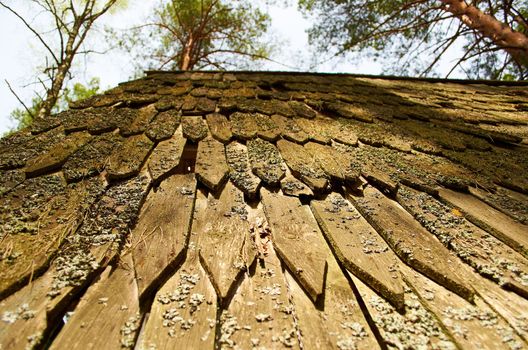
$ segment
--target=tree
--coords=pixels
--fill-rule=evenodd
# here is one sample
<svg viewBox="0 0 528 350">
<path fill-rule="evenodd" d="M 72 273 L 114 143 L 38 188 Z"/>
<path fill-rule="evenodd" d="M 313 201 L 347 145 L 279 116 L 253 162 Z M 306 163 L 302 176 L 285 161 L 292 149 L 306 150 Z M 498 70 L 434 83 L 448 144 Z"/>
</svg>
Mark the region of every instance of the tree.
<svg viewBox="0 0 528 350">
<path fill-rule="evenodd" d="M 185 70 L 211 68 L 224 69 L 228 67 L 240 67 L 243 62 L 262 59 L 267 59 L 271 49 L 270 45 L 262 40 L 262 36 L 267 32 L 270 22 L 269 16 L 258 9 L 248 0 L 242 0 L 234 2 L 215 0 L 163 0 L 155 9 L 147 23 L 128 31 L 124 36 L 113 33 L 113 35 L 121 37 L 120 46 L 128 52 L 133 51 L 136 57 L 135 61 L 141 69 L 174 69 Z"/>
<path fill-rule="evenodd" d="M 36 116 L 47 117 L 56 105 L 69 74 L 75 57 L 82 53 L 89 53 L 89 50 L 82 49 L 82 45 L 95 22 L 112 8 L 116 6 L 117 0 L 32 0 L 31 3 L 53 23 L 52 30 L 40 30 L 28 20 L 28 16 L 24 17 L 21 12 L 12 7 L 7 5 L 7 1 L 0 1 L 0 5 L 19 19 L 27 29 L 33 33 L 40 44 L 45 48 L 46 54 L 42 71 L 44 78 L 39 77 L 39 81 L 44 89 L 44 94 L 34 97 L 32 108 L 25 108 L 31 119 Z"/>
<path fill-rule="evenodd" d="M 317 22 L 309 31 L 310 41 L 316 44 L 318 51 L 323 52 L 333 49 L 333 54 L 339 56 L 347 53 L 366 51 L 370 57 L 387 59 L 387 52 L 393 53 L 399 73 L 416 68 L 423 75 L 433 75 L 439 63 L 449 50 L 455 51 L 461 47 L 463 54 L 454 62 L 447 76 L 460 67 L 469 77 L 479 78 L 506 79 L 510 78 L 525 79 L 528 75 L 528 2 L 521 0 L 507 0 L 503 1 L 483 0 L 339 0 L 299 0 L 299 6 L 307 14 L 312 14 L 317 18 Z"/>
<path fill-rule="evenodd" d="M 64 88 L 57 102 L 50 112 L 57 113 L 67 109 L 69 104 L 70 103 L 79 100 L 85 99 L 98 93 L 100 88 L 100 82 L 99 78 L 93 78 L 85 85 L 78 82 L 74 84 L 71 88 L 68 87 Z M 31 125 L 39 109 L 42 104 L 42 100 L 38 96 L 33 97 L 31 106 L 27 107 L 26 109 L 22 108 L 18 108 L 12 111 L 10 115 L 10 118 L 18 122 L 17 129 L 21 129 Z"/>
</svg>

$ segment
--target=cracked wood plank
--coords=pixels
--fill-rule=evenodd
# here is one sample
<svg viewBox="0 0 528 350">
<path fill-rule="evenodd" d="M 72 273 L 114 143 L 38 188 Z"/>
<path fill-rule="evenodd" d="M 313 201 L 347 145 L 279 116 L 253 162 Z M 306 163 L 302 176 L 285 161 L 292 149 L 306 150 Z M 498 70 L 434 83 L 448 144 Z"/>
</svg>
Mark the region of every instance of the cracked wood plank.
<svg viewBox="0 0 528 350">
<path fill-rule="evenodd" d="M 448 333 L 444 331 L 441 324 L 432 313 L 425 308 L 420 302 L 419 298 L 414 294 L 410 288 L 405 287 L 405 313 L 399 313 L 387 302 L 356 277 L 350 274 L 352 280 L 365 304 L 366 311 L 370 316 L 379 332 L 383 342 L 397 349 L 443 349 L 445 350 L 457 348 L 455 344 Z"/>
<path fill-rule="evenodd" d="M 236 141 L 226 144 L 226 157 L 230 170 L 229 176 L 232 182 L 250 198 L 255 198 L 258 192 L 261 182 L 260 178 L 253 174 L 249 161 L 248 152 L 246 146 Z"/>
<path fill-rule="evenodd" d="M 217 113 L 207 114 L 206 119 L 210 132 L 214 138 L 221 142 L 225 144 L 229 142 L 233 136 L 231 129 L 231 125 L 227 118 L 223 114 Z"/>
<path fill-rule="evenodd" d="M 210 136 L 199 142 L 198 146 L 195 170 L 197 179 L 211 190 L 214 191 L 218 190 L 223 184 L 227 178 L 229 173 L 229 168 L 227 164 L 224 145 Z"/>
<path fill-rule="evenodd" d="M 135 331 L 140 328 L 141 318 L 139 311 L 139 304 L 138 291 L 134 274 L 134 267 L 131 255 L 121 256 L 119 264 L 114 268 L 108 267 L 97 282 L 90 287 L 75 308 L 74 313 L 51 344 L 50 349 L 103 349 L 125 347 L 132 347 L 135 342 Z"/>
<path fill-rule="evenodd" d="M 110 180 L 117 180 L 127 178 L 139 174 L 139 173 L 144 162 L 154 145 L 154 144 L 148 137 L 143 134 L 128 137 L 112 154 L 108 160 L 107 173 Z"/>
<path fill-rule="evenodd" d="M 273 193 L 262 187 L 261 195 L 265 213 L 271 228 L 274 246 L 278 254 L 299 281 L 314 302 L 323 293 L 327 264 L 327 247 L 321 232 L 318 227 L 317 223 L 307 206 L 302 206 L 297 198 L 285 196 L 280 193 Z"/>
<path fill-rule="evenodd" d="M 200 264 L 197 251 L 190 247 L 186 261 L 180 269 L 160 288 L 155 297 L 147 319 L 143 326 L 137 343 L 140 349 L 213 349 L 215 342 L 215 332 L 217 313 L 217 300 L 216 293 L 206 273 Z"/>
<path fill-rule="evenodd" d="M 207 126 L 202 117 L 203 116 L 182 116 L 181 119 L 182 129 L 184 137 L 191 140 L 191 141 L 196 143 L 208 136 L 208 131 Z"/>
<path fill-rule="evenodd" d="M 158 284 L 183 258 L 190 231 L 196 188 L 196 180 L 194 174 L 175 174 L 164 180 L 156 191 L 151 191 L 146 200 L 139 215 L 137 225 L 131 233 L 131 251 L 134 259 L 139 293 L 141 300 L 150 292 L 156 289 Z"/>
<path fill-rule="evenodd" d="M 183 137 L 181 125 L 173 135 L 171 139 L 160 142 L 153 151 L 148 162 L 148 170 L 154 182 L 159 182 L 178 166 L 187 140 Z"/>
<path fill-rule="evenodd" d="M 277 146 L 283 158 L 290 169 L 293 175 L 297 177 L 307 185 L 315 192 L 321 192 L 327 189 L 328 182 L 325 174 L 323 171 L 315 161 L 309 152 L 306 151 L 301 145 L 282 139 L 277 142 Z"/>
<path fill-rule="evenodd" d="M 247 219 L 247 211 L 242 192 L 229 182 L 228 182 L 220 194 L 219 198 L 215 198 L 211 193 L 207 198 L 201 191 L 197 192 L 196 206 L 197 210 L 194 216 L 191 235 L 196 236 L 197 245 L 199 249 L 200 259 L 204 268 L 211 277 L 213 285 L 221 301 L 225 301 L 231 293 L 242 273 L 248 269 L 256 258 L 256 252 L 253 243 L 250 238 L 250 225 Z"/>
<path fill-rule="evenodd" d="M 403 185 L 396 200 L 408 211 L 425 227 L 441 241 L 446 247 L 454 252 L 465 262 L 485 278 L 491 279 L 506 289 L 512 290 L 521 295 L 528 297 L 528 261 L 520 254 L 492 235 L 466 220 L 458 210 L 452 208 L 429 195 Z"/>
<path fill-rule="evenodd" d="M 439 195 L 441 200 L 457 208 L 462 211 L 467 219 L 496 237 L 527 258 L 528 258 L 528 226 L 519 223 L 503 213 L 488 205 L 472 195 L 453 191 L 448 189 L 439 189 Z"/>
<path fill-rule="evenodd" d="M 358 181 L 359 176 L 359 172 L 351 167 L 351 164 L 348 158 L 337 149 L 317 143 L 309 142 L 303 146 L 318 163 L 328 177 L 340 181 L 345 182 L 345 181 L 353 183 Z"/>
<path fill-rule="evenodd" d="M 264 183 L 271 185 L 277 185 L 281 179 L 285 176 L 286 167 L 277 148 L 271 143 L 263 140 L 258 137 L 247 142 L 248 154 L 252 170 L 254 174 L 261 178 Z"/>
<path fill-rule="evenodd" d="M 400 266 L 405 279 L 424 306 L 437 317 L 459 347 L 463 349 L 477 348 L 482 349 L 499 349 L 507 346 L 520 349 L 526 347 L 523 341 L 507 323 L 499 316 L 479 297 L 475 297 L 474 304 L 470 303 L 420 274 L 405 266 Z"/>
<path fill-rule="evenodd" d="M 305 349 L 381 349 L 367 322 L 350 284 L 327 248 L 326 249 L 328 256 L 328 272 L 327 281 L 324 292 L 324 304 L 316 306 L 304 292 L 289 271 L 285 271 L 288 287 L 294 306 L 302 343 Z"/>
<path fill-rule="evenodd" d="M 474 291 L 462 267 L 462 262 L 431 234 L 427 231 L 406 211 L 399 204 L 388 198 L 372 186 L 368 186 L 364 189 L 362 197 L 353 194 L 348 197 L 357 209 L 386 241 L 393 250 L 404 262 L 438 283 L 469 301 L 473 299 Z"/>
<path fill-rule="evenodd" d="M 274 251 L 270 240 L 260 238 L 269 236 L 269 229 L 261 208 L 259 206 L 254 212 L 250 221 L 254 222 L 253 228 L 258 248 L 266 253 L 261 255 L 254 272 L 250 275 L 246 275 L 229 305 L 228 309 L 222 314 L 219 338 L 220 348 L 238 347 L 244 349 L 254 348 L 283 349 L 287 348 L 299 349 L 297 333 L 294 317 L 294 308 L 288 297 L 286 282 L 280 263 Z"/>
<path fill-rule="evenodd" d="M 28 177 L 34 177 L 60 168 L 72 154 L 73 154 L 80 148 L 90 141 L 92 137 L 88 132 L 77 132 L 69 135 L 60 143 L 51 148 L 49 151 L 35 158 L 28 161 L 25 168 L 25 172 Z"/>
<path fill-rule="evenodd" d="M 343 198 L 340 194 L 332 193 L 324 200 L 312 200 L 310 206 L 316 219 L 331 245 L 336 256 L 344 266 L 388 301 L 398 310 L 404 310 L 404 294 L 403 283 L 398 270 L 399 260 L 387 244 L 350 203 Z"/>
</svg>

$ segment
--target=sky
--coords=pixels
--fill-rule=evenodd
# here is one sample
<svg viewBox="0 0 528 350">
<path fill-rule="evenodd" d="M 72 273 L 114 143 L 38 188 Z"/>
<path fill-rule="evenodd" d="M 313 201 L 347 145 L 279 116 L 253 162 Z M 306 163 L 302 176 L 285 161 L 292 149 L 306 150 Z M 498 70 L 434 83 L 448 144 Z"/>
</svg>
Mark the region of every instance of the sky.
<svg viewBox="0 0 528 350">
<path fill-rule="evenodd" d="M 16 17 L 4 9 L 0 7 L 0 46 L 2 50 L 0 58 L 0 135 L 15 127 L 16 123 L 9 119 L 10 112 L 21 105 L 9 90 L 6 80 L 26 104 L 30 104 L 35 88 L 34 82 L 38 65 L 42 64 L 43 48 L 36 42 L 35 38 Z M 310 60 L 306 30 L 311 24 L 297 9 L 295 5 L 289 6 L 269 5 L 267 9 L 272 19 L 271 33 L 282 43 L 281 49 L 273 58 L 278 61 L 300 69 L 307 69 L 306 62 Z M 99 77 L 102 90 L 106 90 L 122 82 L 129 80 L 133 72 L 133 67 L 122 53 L 112 51 L 104 54 L 94 54 L 86 58 L 79 59 L 75 62 L 73 82 L 78 81 L 86 84 L 92 77 Z M 94 33 L 88 44 L 96 44 L 102 38 L 99 34 L 105 25 L 124 29 L 141 23 L 152 8 L 159 1 L 129 0 L 127 8 L 101 18 L 97 27 L 98 33 Z M 325 63 L 317 67 L 316 72 L 340 72 L 370 74 L 381 74 L 381 65 L 366 61 L 339 60 Z M 262 68 L 268 70 L 291 70 L 291 68 L 267 62 Z M 44 28 L 42 17 L 37 14 L 28 18 L 38 26 Z M 10 0 L 7 4 L 21 6 L 24 2 L 17 0 Z M 35 11 L 28 8 L 20 7 L 25 14 Z"/>
</svg>

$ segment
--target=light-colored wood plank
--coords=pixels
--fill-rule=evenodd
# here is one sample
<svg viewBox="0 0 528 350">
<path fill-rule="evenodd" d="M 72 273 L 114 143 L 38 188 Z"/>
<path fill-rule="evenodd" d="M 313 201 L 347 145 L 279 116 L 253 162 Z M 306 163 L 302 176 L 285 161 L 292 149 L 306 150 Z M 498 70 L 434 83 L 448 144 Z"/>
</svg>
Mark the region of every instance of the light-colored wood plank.
<svg viewBox="0 0 528 350">
<path fill-rule="evenodd" d="M 301 128 L 297 124 L 294 119 L 283 116 L 278 114 L 275 114 L 271 116 L 272 121 L 277 125 L 281 132 L 282 137 L 288 140 L 298 143 L 305 143 L 309 140 L 309 135 Z"/>
<path fill-rule="evenodd" d="M 271 185 L 276 185 L 284 177 L 285 173 L 286 167 L 277 148 L 271 143 L 263 140 L 258 137 L 247 142 L 248 154 L 252 170 L 254 174 L 261 178 L 264 183 Z"/>
<path fill-rule="evenodd" d="M 372 186 L 367 186 L 363 192 L 363 196 L 349 195 L 348 197 L 359 211 L 384 239 L 398 256 L 406 263 L 448 289 L 471 301 L 474 295 L 474 291 L 464 271 L 461 267 L 462 262 L 431 234 L 427 231 L 406 211 L 396 202 L 386 197 Z"/>
<path fill-rule="evenodd" d="M 210 189 L 214 191 L 218 190 L 226 180 L 229 173 L 229 168 L 226 162 L 226 158 L 224 145 L 210 136 L 199 142 L 198 147 L 195 169 L 197 179 Z"/>
<path fill-rule="evenodd" d="M 526 342 L 528 342 L 528 299 L 519 296 L 512 292 L 503 289 L 487 279 L 476 276 L 472 281 L 472 282 L 479 295 L 497 314 L 501 315 L 503 319 L 507 321 Z"/>
<path fill-rule="evenodd" d="M 441 324 L 432 313 L 425 308 L 420 302 L 419 298 L 412 292 L 410 288 L 405 288 L 405 313 L 398 313 L 391 305 L 380 297 L 372 290 L 360 280 L 356 277 L 350 274 L 352 280 L 365 304 L 366 308 L 379 332 L 384 342 L 397 349 L 434 349 L 453 350 L 458 348 L 448 333 L 443 330 Z"/>
<path fill-rule="evenodd" d="M 398 310 L 404 310 L 404 295 L 403 284 L 398 269 L 399 260 L 387 244 L 350 203 L 337 193 L 332 193 L 324 200 L 312 200 L 310 206 L 316 219 L 332 247 L 335 254 L 344 266 L 388 301 Z"/>
<path fill-rule="evenodd" d="M 18 291 L 0 302 L 0 311 L 2 326 L 0 330 L 0 343 L 8 349 L 24 349 L 42 346 L 48 335 L 60 324 L 68 306 L 88 284 L 99 271 L 94 269 L 95 265 L 102 269 L 108 264 L 106 253 L 108 246 L 98 246 L 97 248 L 93 248 L 87 253 L 83 251 L 75 255 L 75 262 L 66 260 L 56 260 L 46 272 Z M 63 269 L 64 265 L 71 268 Z"/>
<path fill-rule="evenodd" d="M 246 146 L 236 141 L 226 145 L 226 157 L 230 170 L 229 176 L 232 182 L 250 198 L 255 198 L 257 194 L 261 182 L 260 178 L 253 174 L 249 161 L 248 152 Z"/>
<path fill-rule="evenodd" d="M 492 279 L 503 287 L 517 292 L 528 297 L 528 260 L 498 239 L 463 218 L 461 212 L 448 206 L 429 195 L 402 185 L 397 199 L 400 204 L 408 211 L 425 227 L 441 241 L 446 247 L 454 252 L 465 262 L 484 277 Z"/>
<path fill-rule="evenodd" d="M 303 346 L 304 349 L 377 349 L 381 348 L 372 332 L 350 285 L 333 257 L 329 256 L 328 262 L 328 276 L 324 294 L 324 304 L 318 308 L 306 295 L 300 286 L 289 272 L 285 271 L 289 291 L 292 299 Z"/>
<path fill-rule="evenodd" d="M 280 193 L 273 193 L 262 187 L 261 195 L 267 219 L 271 228 L 274 247 L 281 258 L 299 281 L 303 287 L 314 301 L 323 293 L 327 265 L 326 261 L 327 257 L 326 243 L 314 217 L 307 206 L 303 206 L 297 198 L 285 196 Z"/>
<path fill-rule="evenodd" d="M 346 181 L 352 183 L 357 182 L 360 175 L 358 171 L 352 168 L 348 158 L 339 151 L 334 148 L 317 143 L 310 142 L 304 145 L 304 147 L 312 156 L 316 160 L 327 176 L 333 179 L 344 182 Z"/>
<path fill-rule="evenodd" d="M 504 320 L 497 315 L 479 296 L 474 299 L 475 304 L 470 303 L 406 266 L 402 266 L 401 269 L 405 279 L 423 304 L 433 313 L 449 332 L 454 341 L 463 349 L 477 348 L 482 349 L 498 349 L 506 347 L 520 349 L 527 348 L 527 345 Z"/>
<path fill-rule="evenodd" d="M 147 156 L 150 152 L 154 145 L 154 143 L 147 137 L 144 134 L 127 137 L 121 146 L 120 146 L 113 152 L 108 161 L 107 172 L 109 179 L 116 180 L 133 176 L 138 174 Z"/>
<path fill-rule="evenodd" d="M 119 264 L 114 268 L 108 267 L 97 282 L 89 288 L 76 307 L 72 316 L 64 326 L 51 344 L 50 349 L 111 349 L 123 347 L 129 348 L 133 347 L 136 333 L 140 326 L 141 320 L 139 313 L 139 304 L 138 291 L 134 274 L 134 267 L 131 256 L 121 256 Z"/>
<path fill-rule="evenodd" d="M 469 188 L 470 193 L 489 205 L 522 223 L 523 224 L 528 224 L 528 196 L 524 194 L 499 186 L 497 186 L 494 193 L 483 189 L 479 189 L 472 187 Z"/>
<path fill-rule="evenodd" d="M 186 139 L 183 137 L 181 125 L 173 135 L 171 139 L 160 142 L 153 151 L 148 162 L 148 170 L 154 182 L 158 182 L 160 181 L 179 165 L 181 157 L 183 153 L 186 142 Z"/>
<path fill-rule="evenodd" d="M 283 349 L 288 348 L 299 349 L 297 330 L 295 323 L 293 306 L 288 297 L 286 282 L 278 259 L 269 240 L 260 240 L 261 236 L 266 236 L 269 231 L 262 209 L 258 208 L 255 212 L 256 217 L 250 221 L 258 223 L 252 226 L 257 244 L 267 255 L 261 255 L 254 272 L 250 275 L 245 276 L 236 293 L 221 318 L 219 341 L 221 348 L 228 348 L 232 347 L 244 349 L 258 348 L 277 349 Z"/>
<path fill-rule="evenodd" d="M 528 258 L 528 226 L 519 223 L 503 213 L 488 205 L 472 195 L 453 191 L 448 189 L 440 189 L 439 192 L 440 199 L 459 209 L 464 214 L 467 219 L 496 237 L 523 255 Z"/>
<path fill-rule="evenodd" d="M 306 151 L 301 145 L 282 139 L 277 142 L 277 146 L 280 151 L 283 158 L 290 169 L 293 175 L 297 177 L 307 185 L 315 192 L 321 192 L 327 189 L 328 182 L 325 173 L 315 161 L 309 152 Z"/>
<path fill-rule="evenodd" d="M 201 192 L 197 192 L 196 206 L 197 210 L 195 214 L 191 233 L 196 236 L 197 244 L 199 248 L 200 258 L 205 269 L 210 276 L 218 296 L 222 301 L 227 298 L 241 275 L 254 261 L 256 254 L 256 250 L 250 239 L 250 225 L 247 219 L 247 211 L 242 192 L 228 181 L 217 199 L 211 194 L 207 197 Z"/>
<path fill-rule="evenodd" d="M 254 114 L 248 113 L 234 112 L 236 113 L 231 114 L 229 118 L 231 124 L 233 135 L 240 140 L 248 140 L 256 137 L 257 133 L 258 127 L 254 118 Z"/>
<path fill-rule="evenodd" d="M 203 139 L 208 136 L 208 131 L 207 126 L 202 117 L 203 116 L 183 116 L 181 119 L 182 129 L 184 137 L 196 143 L 197 142 Z"/>
<path fill-rule="evenodd" d="M 225 116 L 219 113 L 213 113 L 206 116 L 206 120 L 209 127 L 210 132 L 214 138 L 223 143 L 228 143 L 231 139 L 233 135 L 231 131 L 231 125 Z"/>
<path fill-rule="evenodd" d="M 175 174 L 164 180 L 156 191 L 152 191 L 148 196 L 138 218 L 137 224 L 130 236 L 132 254 L 134 259 L 139 292 L 141 299 L 147 293 L 156 289 L 158 284 L 183 258 L 190 231 L 196 188 L 196 182 L 194 174 L 179 175 Z"/>
<path fill-rule="evenodd" d="M 148 318 L 142 328 L 138 341 L 139 349 L 148 349 L 153 348 L 161 350 L 176 349 L 213 349 L 215 342 L 215 331 L 217 314 L 217 300 L 215 291 L 206 273 L 200 264 L 198 254 L 194 248 L 190 248 L 187 259 L 184 264 L 162 287 L 155 296 Z"/>
</svg>

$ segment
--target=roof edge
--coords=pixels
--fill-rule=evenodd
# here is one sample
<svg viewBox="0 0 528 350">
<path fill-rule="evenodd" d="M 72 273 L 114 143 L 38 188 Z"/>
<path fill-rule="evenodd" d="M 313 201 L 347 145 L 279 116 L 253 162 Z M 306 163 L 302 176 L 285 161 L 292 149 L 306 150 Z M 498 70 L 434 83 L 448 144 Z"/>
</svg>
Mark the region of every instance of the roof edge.
<svg viewBox="0 0 528 350">
<path fill-rule="evenodd" d="M 336 76 L 340 76 L 377 79 L 392 80 L 415 81 L 420 81 L 436 83 L 478 84 L 493 86 L 528 86 L 528 80 L 516 81 L 489 80 L 479 79 L 474 80 L 470 79 L 448 79 L 442 78 L 420 77 L 399 76 L 391 75 L 374 75 L 350 73 L 309 72 L 289 71 L 248 71 L 244 70 L 232 71 L 210 70 L 191 70 L 187 71 L 177 70 L 145 70 L 146 77 L 147 76 L 155 74 L 193 73 L 197 72 L 204 73 L 209 73 L 213 74 L 218 73 L 262 74 L 277 75 L 281 74 L 298 75 Z"/>
</svg>

